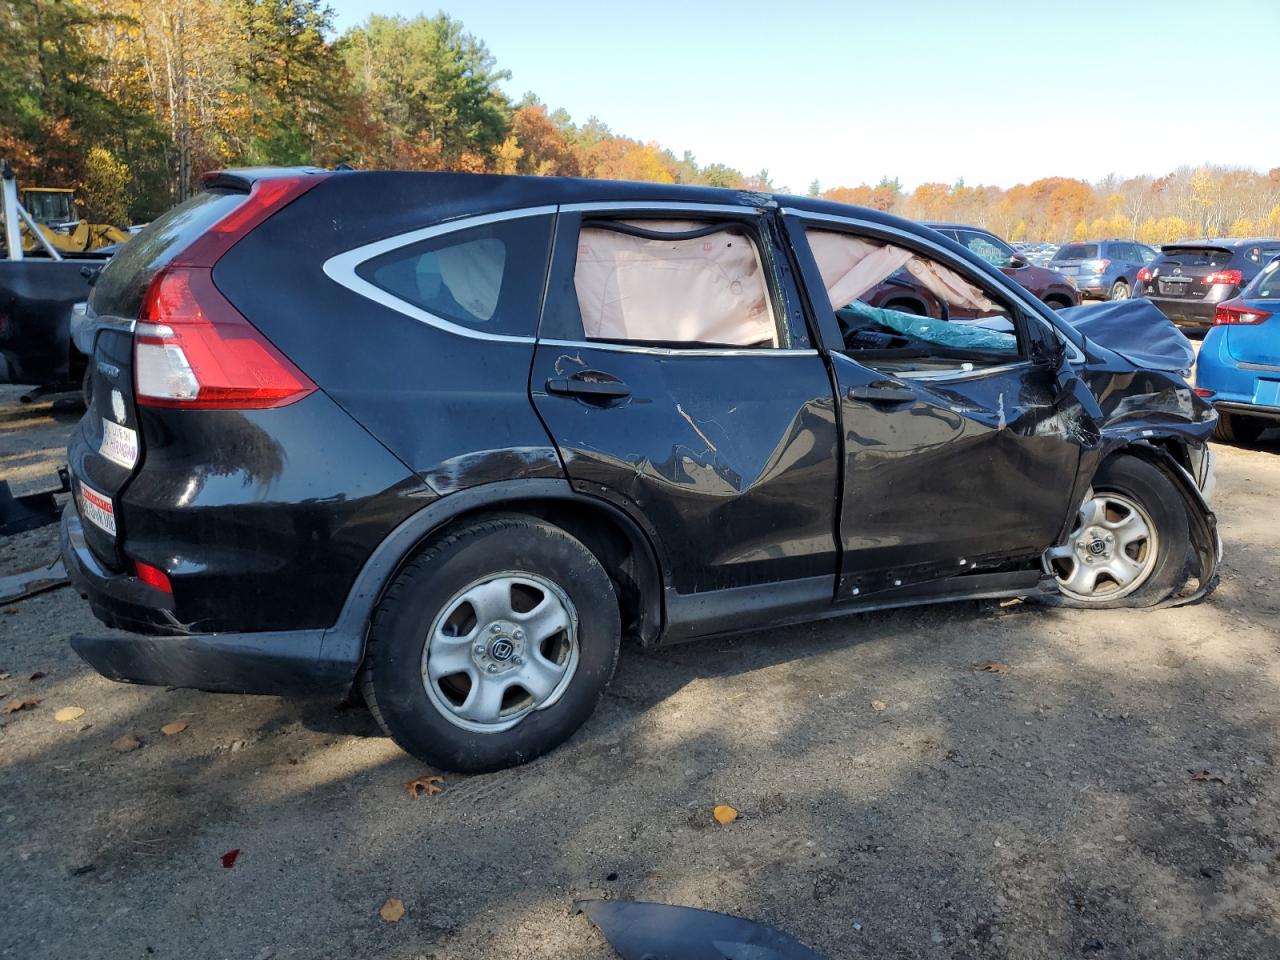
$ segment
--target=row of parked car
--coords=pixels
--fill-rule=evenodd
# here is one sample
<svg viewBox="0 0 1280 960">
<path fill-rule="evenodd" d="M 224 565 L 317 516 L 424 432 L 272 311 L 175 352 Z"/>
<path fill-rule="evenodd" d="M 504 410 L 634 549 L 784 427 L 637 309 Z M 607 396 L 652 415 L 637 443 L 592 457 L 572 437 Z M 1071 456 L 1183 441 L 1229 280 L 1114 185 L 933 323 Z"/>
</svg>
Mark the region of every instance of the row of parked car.
<svg viewBox="0 0 1280 960">
<path fill-rule="evenodd" d="M 1115 239 L 1066 244 L 1053 250 L 1046 267 L 1070 278 L 1082 295 L 1118 300 L 1134 296 L 1145 297 L 1188 334 L 1204 336 L 1196 367 L 1196 393 L 1212 402 L 1220 415 L 1215 437 L 1228 442 L 1254 442 L 1267 428 L 1280 425 L 1280 292 L 1280 238 L 1194 239 L 1161 246 L 1159 251 L 1132 241 Z M 1045 245 L 1025 246 L 1018 254 L 1030 264 L 1033 251 L 1043 254 Z M 1046 282 L 1033 272 L 1023 284 L 1039 292 Z"/>
</svg>

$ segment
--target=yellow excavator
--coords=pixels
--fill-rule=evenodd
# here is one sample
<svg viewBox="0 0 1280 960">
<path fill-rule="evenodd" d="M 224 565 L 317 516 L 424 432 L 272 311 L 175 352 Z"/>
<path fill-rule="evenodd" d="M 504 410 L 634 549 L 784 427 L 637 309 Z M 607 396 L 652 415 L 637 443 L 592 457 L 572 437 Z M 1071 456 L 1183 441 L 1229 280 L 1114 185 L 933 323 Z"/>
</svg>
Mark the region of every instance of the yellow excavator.
<svg viewBox="0 0 1280 960">
<path fill-rule="evenodd" d="M 111 224 L 95 224 L 81 218 L 74 197 L 74 190 L 67 188 L 26 187 L 21 190 L 21 203 L 47 241 L 62 253 L 75 255 L 92 251 L 103 247 L 127 242 L 131 237 L 130 233 Z M 36 238 L 27 233 L 23 238 L 24 252 L 36 251 L 41 245 Z"/>
</svg>

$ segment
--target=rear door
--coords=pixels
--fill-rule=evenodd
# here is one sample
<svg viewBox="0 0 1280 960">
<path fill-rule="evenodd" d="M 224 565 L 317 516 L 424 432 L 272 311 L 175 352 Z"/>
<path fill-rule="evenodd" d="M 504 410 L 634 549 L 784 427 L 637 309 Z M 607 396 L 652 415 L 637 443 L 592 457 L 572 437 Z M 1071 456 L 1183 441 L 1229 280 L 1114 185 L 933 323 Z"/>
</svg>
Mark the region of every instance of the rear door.
<svg viewBox="0 0 1280 960">
<path fill-rule="evenodd" d="M 840 528 L 843 557 L 839 599 L 909 591 L 924 584 L 970 574 L 1022 572 L 1032 586 L 1040 576 L 1040 555 L 1058 539 L 1075 507 L 1082 457 L 1098 445 L 1097 408 L 1066 365 L 1052 366 L 1031 361 L 1033 341 L 1058 337 L 1016 291 L 993 284 L 940 247 L 882 225 L 787 211 L 786 224 L 813 308 L 833 356 L 845 446 L 845 461 Z M 860 291 L 878 275 L 867 267 L 878 260 L 887 265 L 902 261 L 913 275 L 933 278 L 952 308 L 949 322 L 867 309 Z M 962 308 L 973 320 L 958 319 Z"/>
<path fill-rule="evenodd" d="M 664 556 L 669 589 L 683 595 L 782 581 L 804 581 L 813 597 L 832 598 L 836 568 L 835 524 L 838 474 L 838 438 L 830 378 L 823 359 L 810 341 L 786 263 L 778 256 L 773 226 L 758 210 L 733 206 L 581 204 L 562 207 L 531 380 L 532 399 L 556 444 L 575 489 L 613 502 L 641 522 Z"/>
</svg>

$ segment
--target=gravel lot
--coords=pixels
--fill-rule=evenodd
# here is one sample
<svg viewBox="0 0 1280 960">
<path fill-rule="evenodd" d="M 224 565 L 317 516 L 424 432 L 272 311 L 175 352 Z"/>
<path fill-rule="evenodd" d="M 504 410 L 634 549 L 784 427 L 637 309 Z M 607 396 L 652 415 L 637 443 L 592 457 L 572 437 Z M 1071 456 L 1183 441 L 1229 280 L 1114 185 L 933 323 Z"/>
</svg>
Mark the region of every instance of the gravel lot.
<svg viewBox="0 0 1280 960">
<path fill-rule="evenodd" d="M 132 687 L 101 680 L 69 651 L 67 636 L 100 629 L 78 597 L 63 588 L 0 611 L 0 705 L 38 697 L 35 708 L 0 715 L 0 958 L 36 958 L 591 958 L 615 956 L 571 901 L 588 895 L 651 899 L 730 912 L 775 924 L 832 958 L 1280 957 L 1278 721 L 1280 441 L 1249 449 L 1219 448 L 1218 511 L 1227 547 L 1222 586 L 1206 604 L 1176 611 L 1083 613 L 1020 605 L 960 604 L 853 618 L 655 651 L 625 650 L 613 688 L 593 720 L 566 746 L 525 768 L 482 777 L 447 777 L 443 794 L 411 800 L 404 783 L 427 772 L 387 742 L 363 707 Z M 18 409 L 14 391 L 0 393 L 0 476 L 30 464 L 33 450 L 56 451 L 74 419 L 42 407 Z M 0 540 L 0 574 L 39 565 L 56 551 L 55 527 Z M 406 904 L 404 919 L 386 923 L 378 910 L 392 896 Z M 739 808 L 739 820 L 720 827 L 710 813 L 719 802 Z M 84 715 L 59 723 L 54 712 L 74 705 Z M 987 660 L 1009 665 L 1003 674 L 974 670 Z M 121 753 L 112 744 L 128 736 L 141 745 Z"/>
</svg>

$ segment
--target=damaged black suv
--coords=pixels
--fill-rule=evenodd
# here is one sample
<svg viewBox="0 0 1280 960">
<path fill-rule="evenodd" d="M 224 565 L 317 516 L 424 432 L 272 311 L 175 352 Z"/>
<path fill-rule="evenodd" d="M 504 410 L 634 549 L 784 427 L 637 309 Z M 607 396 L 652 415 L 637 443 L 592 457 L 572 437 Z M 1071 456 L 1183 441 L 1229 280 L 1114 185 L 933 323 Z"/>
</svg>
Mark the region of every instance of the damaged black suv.
<svg viewBox="0 0 1280 960">
<path fill-rule="evenodd" d="M 448 174 L 253 170 L 210 175 L 202 193 L 149 225 L 97 277 L 80 345 L 92 351 L 92 404 L 69 448 L 74 497 L 63 518 L 62 549 L 71 578 L 104 623 L 128 632 L 72 638 L 82 657 L 111 679 L 239 692 L 361 691 L 379 722 L 405 750 L 440 768 L 481 772 L 529 760 L 565 740 L 589 717 L 612 675 L 624 633 L 647 645 L 888 607 L 970 598 L 1039 597 L 1085 607 L 1146 606 L 1198 597 L 1211 587 L 1220 550 L 1207 497 L 1214 412 L 1186 385 L 1187 341 L 1147 304 L 1123 303 L 1056 313 L 976 255 L 934 231 L 885 214 L 813 199 L 661 185 Z M 863 298 L 886 281 L 929 291 L 930 317 L 876 307 Z"/>
</svg>

